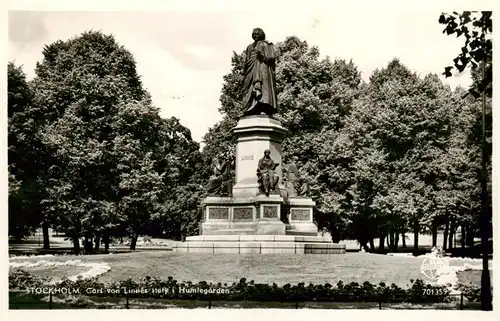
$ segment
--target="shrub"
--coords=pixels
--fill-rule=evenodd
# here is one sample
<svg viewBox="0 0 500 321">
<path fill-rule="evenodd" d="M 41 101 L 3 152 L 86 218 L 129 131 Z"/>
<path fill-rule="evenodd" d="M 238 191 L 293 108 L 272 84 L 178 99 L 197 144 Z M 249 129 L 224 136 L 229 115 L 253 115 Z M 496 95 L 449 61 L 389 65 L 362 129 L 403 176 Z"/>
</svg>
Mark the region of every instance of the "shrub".
<svg viewBox="0 0 500 321">
<path fill-rule="evenodd" d="M 154 298 L 196 300 L 260 301 L 277 302 L 376 302 L 380 301 L 394 303 L 441 303 L 450 301 L 449 292 L 446 287 L 426 284 L 421 280 L 412 281 L 412 286 L 406 290 L 394 284 L 388 286 L 383 282 L 376 285 L 366 282 L 359 284 L 355 282 L 345 284 L 341 281 L 335 286 L 328 283 L 320 285 L 300 283 L 296 285 L 286 284 L 282 286 L 255 283 L 244 278 L 230 285 L 203 281 L 196 283 L 190 281 L 179 282 L 171 277 L 164 279 L 149 276 L 136 280 L 129 279 L 110 283 L 100 283 L 97 277 L 86 279 L 80 278 L 74 281 L 65 278 L 55 285 L 69 289 L 78 289 L 80 294 L 86 294 L 88 288 L 103 289 L 95 292 L 92 296 L 111 297 Z M 9 289 L 26 289 L 26 287 L 40 287 L 48 284 L 50 279 L 37 278 L 22 269 L 9 273 Z M 467 289 L 466 298 L 474 298 L 476 289 Z M 152 289 L 167 289 L 167 291 L 152 291 Z"/>
<path fill-rule="evenodd" d="M 22 269 L 11 269 L 9 272 L 9 289 L 14 290 L 25 290 L 28 288 L 38 288 L 48 284 L 50 282 L 50 278 L 43 278 L 37 277 Z"/>
<path fill-rule="evenodd" d="M 472 284 L 468 285 L 463 285 L 461 284 L 457 286 L 458 290 L 462 292 L 464 296 L 468 301 L 475 302 L 480 302 L 480 296 L 481 288 L 473 285 Z"/>
</svg>

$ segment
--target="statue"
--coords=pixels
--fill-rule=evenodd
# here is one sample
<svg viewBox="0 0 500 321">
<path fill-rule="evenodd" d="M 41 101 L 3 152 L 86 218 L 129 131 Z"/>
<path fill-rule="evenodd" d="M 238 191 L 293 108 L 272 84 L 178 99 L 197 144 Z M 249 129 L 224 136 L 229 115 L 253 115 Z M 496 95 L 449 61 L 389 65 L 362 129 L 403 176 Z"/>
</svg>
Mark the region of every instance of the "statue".
<svg viewBox="0 0 500 321">
<path fill-rule="evenodd" d="M 286 183 L 287 193 L 289 197 L 304 196 L 308 193 L 309 189 L 307 182 L 299 175 L 299 171 L 295 162 L 296 158 L 295 157 L 293 162 L 287 166 L 287 181 Z"/>
<path fill-rule="evenodd" d="M 270 157 L 270 151 L 265 149 L 264 153 L 264 157 L 261 158 L 258 163 L 257 174 L 260 193 L 264 193 L 268 197 L 270 192 L 275 190 L 279 180 L 279 175 L 275 174 L 275 170 L 279 165 L 279 163 L 275 163 Z"/>
<path fill-rule="evenodd" d="M 207 192 L 209 195 L 220 196 L 231 196 L 232 187 L 230 174 L 230 170 L 232 162 L 226 161 L 220 162 L 218 158 L 215 158 L 213 166 L 213 174 L 210 178 L 207 187 Z"/>
<path fill-rule="evenodd" d="M 243 105 L 245 109 L 243 116 L 256 115 L 263 113 L 271 116 L 277 112 L 277 95 L 275 75 L 275 52 L 274 45 L 265 40 L 265 34 L 263 30 L 259 28 L 254 28 L 252 35 L 254 42 L 247 47 L 245 54 L 243 89 Z"/>
</svg>

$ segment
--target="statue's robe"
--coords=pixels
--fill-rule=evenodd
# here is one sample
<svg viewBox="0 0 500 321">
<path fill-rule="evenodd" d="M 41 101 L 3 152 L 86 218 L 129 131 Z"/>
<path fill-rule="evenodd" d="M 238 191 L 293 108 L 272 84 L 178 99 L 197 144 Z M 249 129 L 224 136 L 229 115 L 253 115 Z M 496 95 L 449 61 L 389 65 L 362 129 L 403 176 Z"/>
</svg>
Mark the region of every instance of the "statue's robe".
<svg viewBox="0 0 500 321">
<path fill-rule="evenodd" d="M 288 195 L 289 197 L 293 197 L 297 196 L 299 192 L 298 183 L 298 178 L 299 174 L 298 173 L 298 169 L 295 163 L 291 163 L 287 168 L 287 184 L 286 184 Z"/>
<path fill-rule="evenodd" d="M 223 165 L 217 164 L 214 167 L 213 174 L 210 178 L 208 184 L 206 188 L 209 195 L 217 195 L 222 196 L 228 193 L 226 184 L 228 179 L 228 164 L 229 163 L 225 162 L 221 164 Z"/>
<path fill-rule="evenodd" d="M 244 96 L 243 100 L 244 112 L 244 116 L 251 115 L 258 115 L 262 113 L 271 115 L 277 112 L 277 96 L 275 74 L 275 52 L 273 44 L 264 40 L 260 40 L 251 44 L 247 47 L 245 56 L 243 88 Z M 262 52 L 263 58 L 261 62 L 257 57 L 257 52 Z"/>
<path fill-rule="evenodd" d="M 274 162 L 272 159 L 263 157 L 265 158 L 260 159 L 258 163 L 257 174 L 259 186 L 260 190 L 268 196 L 269 192 L 274 190 L 279 180 L 279 176 L 275 174 L 275 169 L 279 164 Z"/>
</svg>

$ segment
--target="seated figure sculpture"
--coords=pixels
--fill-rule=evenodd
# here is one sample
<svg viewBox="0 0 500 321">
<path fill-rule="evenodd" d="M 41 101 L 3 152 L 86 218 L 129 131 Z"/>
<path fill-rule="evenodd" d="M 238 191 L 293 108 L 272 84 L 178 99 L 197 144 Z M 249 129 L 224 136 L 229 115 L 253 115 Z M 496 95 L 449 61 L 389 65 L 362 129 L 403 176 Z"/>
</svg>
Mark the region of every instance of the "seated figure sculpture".
<svg viewBox="0 0 500 321">
<path fill-rule="evenodd" d="M 279 165 L 279 163 L 275 163 L 270 156 L 270 150 L 264 150 L 264 156 L 259 160 L 258 164 L 257 173 L 259 188 L 259 192 L 269 196 L 270 192 L 274 191 L 277 185 L 279 180 L 279 175 L 275 174 L 275 170 Z"/>
<path fill-rule="evenodd" d="M 302 175 L 300 175 L 296 163 L 297 160 L 295 156 L 291 163 L 287 167 L 287 174 L 286 178 L 287 178 L 286 184 L 287 194 L 290 197 L 297 197 L 297 196 L 301 197 L 306 196 L 309 190 L 309 186 Z"/>
<path fill-rule="evenodd" d="M 210 178 L 207 187 L 207 191 L 208 195 L 219 196 L 230 196 L 232 187 L 231 188 L 230 169 L 231 163 L 227 161 L 221 161 L 217 158 L 215 158 L 213 166 L 213 174 Z"/>
</svg>

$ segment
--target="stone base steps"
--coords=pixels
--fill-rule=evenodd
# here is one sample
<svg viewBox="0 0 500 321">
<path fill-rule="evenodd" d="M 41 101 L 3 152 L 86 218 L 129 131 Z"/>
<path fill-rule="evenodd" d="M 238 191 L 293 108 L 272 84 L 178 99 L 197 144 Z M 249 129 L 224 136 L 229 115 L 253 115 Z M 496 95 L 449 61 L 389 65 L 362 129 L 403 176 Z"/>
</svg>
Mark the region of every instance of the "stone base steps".
<svg viewBox="0 0 500 321">
<path fill-rule="evenodd" d="M 173 248 L 173 252 L 188 253 L 206 253 L 217 254 L 221 253 L 228 254 L 251 254 L 249 253 L 258 254 L 345 254 L 346 248 L 344 244 L 317 242 L 319 243 L 306 243 L 284 242 L 211 242 L 196 242 L 192 241 L 190 242 L 177 243 Z"/>
<path fill-rule="evenodd" d="M 255 230 L 253 229 L 220 229 L 218 230 L 208 231 L 207 230 L 205 235 L 250 235 L 255 234 Z"/>
<path fill-rule="evenodd" d="M 186 242 L 190 243 L 191 242 L 280 242 L 303 243 L 329 243 L 334 244 L 331 242 L 331 238 L 324 236 L 320 236 L 316 235 L 312 236 L 290 235 L 257 235 L 208 235 L 190 236 L 186 238 Z"/>
<path fill-rule="evenodd" d="M 317 234 L 317 233 L 305 231 L 295 230 L 290 229 L 286 230 L 286 235 L 290 235 L 305 236 L 316 236 Z"/>
</svg>

